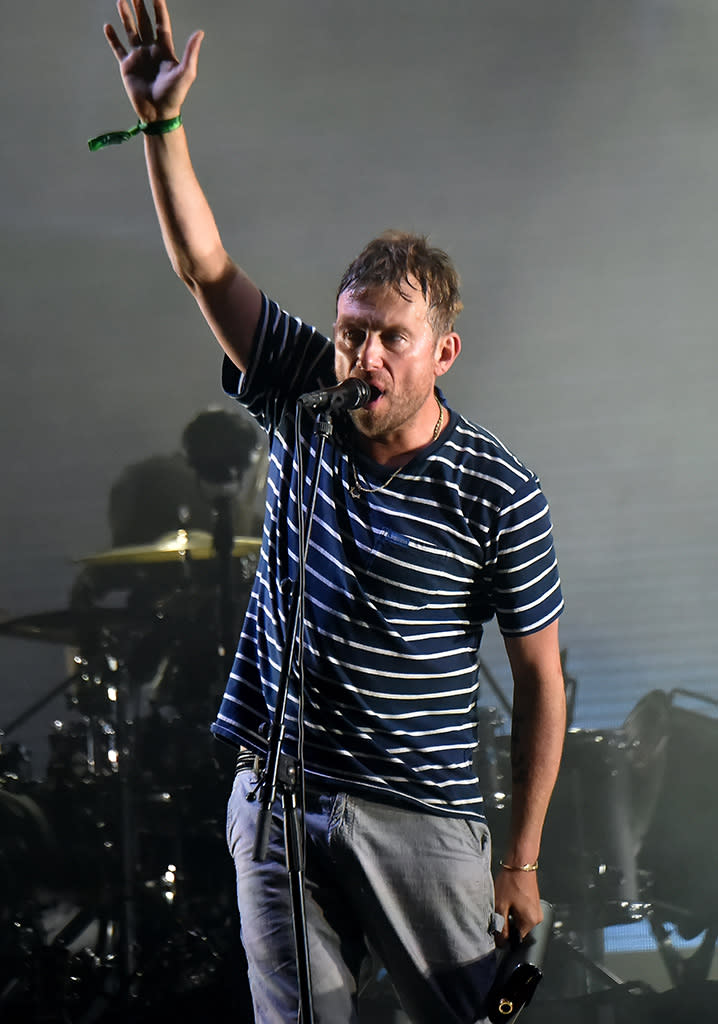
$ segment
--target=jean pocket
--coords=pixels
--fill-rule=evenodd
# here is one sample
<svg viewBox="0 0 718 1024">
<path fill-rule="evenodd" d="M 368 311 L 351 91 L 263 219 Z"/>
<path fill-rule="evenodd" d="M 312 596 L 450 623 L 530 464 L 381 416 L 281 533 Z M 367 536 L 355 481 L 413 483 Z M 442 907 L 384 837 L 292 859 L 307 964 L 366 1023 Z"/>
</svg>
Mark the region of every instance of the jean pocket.
<svg viewBox="0 0 718 1024">
<path fill-rule="evenodd" d="M 242 811 L 247 801 L 247 796 L 256 784 L 256 774 L 251 768 L 247 767 L 236 772 L 231 792 L 227 803 L 226 824 L 226 840 L 229 851 L 233 857 L 237 846 L 241 839 L 243 833 L 242 826 Z"/>
<path fill-rule="evenodd" d="M 475 841 L 478 850 L 483 857 L 491 858 L 491 840 L 490 831 L 488 827 L 485 823 L 469 819 L 465 819 L 465 823 Z"/>
</svg>

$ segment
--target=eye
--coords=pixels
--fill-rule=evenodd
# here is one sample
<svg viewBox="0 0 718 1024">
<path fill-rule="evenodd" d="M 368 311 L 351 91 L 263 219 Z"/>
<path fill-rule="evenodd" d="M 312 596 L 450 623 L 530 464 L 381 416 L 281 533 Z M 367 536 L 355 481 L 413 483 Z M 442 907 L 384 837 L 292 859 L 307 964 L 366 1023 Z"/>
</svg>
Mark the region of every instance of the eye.
<svg viewBox="0 0 718 1024">
<path fill-rule="evenodd" d="M 394 346 L 401 344 L 405 339 L 404 335 L 398 331 L 391 330 L 382 333 L 382 341 L 386 344 Z"/>
<path fill-rule="evenodd" d="M 354 327 L 344 327 L 340 334 L 340 339 L 343 344 L 348 347 L 359 347 L 363 342 L 365 336 L 365 332 L 362 329 Z"/>
</svg>

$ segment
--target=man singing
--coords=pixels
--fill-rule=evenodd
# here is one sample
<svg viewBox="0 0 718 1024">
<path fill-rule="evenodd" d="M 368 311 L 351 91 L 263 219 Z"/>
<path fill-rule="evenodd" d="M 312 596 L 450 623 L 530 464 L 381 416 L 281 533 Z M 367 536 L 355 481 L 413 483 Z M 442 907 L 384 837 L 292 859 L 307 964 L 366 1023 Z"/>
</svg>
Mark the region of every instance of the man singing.
<svg viewBox="0 0 718 1024">
<path fill-rule="evenodd" d="M 253 859 L 258 811 L 256 769 L 266 751 L 302 556 L 300 533 L 301 497 L 314 470 L 319 443 L 312 414 L 295 414 L 300 395 L 356 377 L 368 385 L 368 400 L 338 415 L 322 457 L 306 561 L 300 674 L 295 663 L 290 677 L 283 752 L 304 768 L 305 896 L 313 1009 L 318 1024 L 355 1022 L 360 971 L 370 950 L 380 958 L 414 1024 L 472 1024 L 485 1018 L 485 998 L 495 972 L 495 943 L 507 940 L 509 917 L 522 936 L 541 919 L 536 870 L 543 825 L 559 765 L 565 726 L 565 705 L 557 622 L 563 606 L 549 512 L 537 478 L 495 436 L 448 407 L 438 384 L 460 354 L 458 277 L 448 257 L 423 237 L 391 231 L 370 242 L 341 276 L 331 338 L 282 310 L 230 259 L 192 167 L 181 117 L 182 104 L 196 76 L 203 32 L 193 33 L 180 60 L 176 57 L 166 2 L 154 0 L 154 23 L 142 0 L 118 0 L 126 43 L 110 25 L 104 27 L 143 133 L 147 168 L 164 242 L 174 270 L 190 289 L 224 351 L 223 384 L 267 432 L 270 448 L 266 511 L 259 566 L 233 666 L 212 731 L 240 749 L 226 832 L 236 867 L 239 911 L 256 1019 L 264 1024 L 297 1020 L 298 982 L 280 809 L 275 808 L 266 859 Z M 493 880 L 490 838 L 475 770 L 479 650 L 484 624 L 495 616 L 503 636 L 514 681 L 511 818 L 508 838 Z"/>
</svg>

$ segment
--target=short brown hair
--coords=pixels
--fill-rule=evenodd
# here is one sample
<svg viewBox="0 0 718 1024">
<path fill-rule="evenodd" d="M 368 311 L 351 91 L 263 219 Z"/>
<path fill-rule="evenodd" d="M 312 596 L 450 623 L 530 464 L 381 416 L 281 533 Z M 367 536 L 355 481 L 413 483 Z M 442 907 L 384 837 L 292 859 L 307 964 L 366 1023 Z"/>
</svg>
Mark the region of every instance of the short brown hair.
<svg viewBox="0 0 718 1024">
<path fill-rule="evenodd" d="M 402 286 L 411 284 L 411 278 L 417 282 L 428 305 L 428 320 L 438 335 L 453 330 L 455 320 L 463 308 L 459 292 L 459 276 L 450 259 L 443 250 L 429 245 L 426 237 L 405 232 L 389 230 L 372 240 L 346 270 L 337 289 L 337 298 L 346 291 L 361 291 L 379 287 L 390 287 L 406 298 Z"/>
</svg>

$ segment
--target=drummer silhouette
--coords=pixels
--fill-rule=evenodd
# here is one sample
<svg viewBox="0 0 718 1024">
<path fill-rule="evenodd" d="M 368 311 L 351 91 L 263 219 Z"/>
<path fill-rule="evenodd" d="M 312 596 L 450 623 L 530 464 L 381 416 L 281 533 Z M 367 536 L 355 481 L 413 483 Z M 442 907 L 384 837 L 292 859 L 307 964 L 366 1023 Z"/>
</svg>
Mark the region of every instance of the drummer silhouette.
<svg viewBox="0 0 718 1024">
<path fill-rule="evenodd" d="M 124 467 L 110 487 L 107 509 L 112 549 L 84 559 L 85 564 L 73 582 L 68 603 L 78 613 L 96 610 L 105 602 L 121 603 L 141 636 L 146 625 L 146 636 L 134 647 L 130 669 L 136 682 L 148 683 L 157 671 L 159 658 L 174 623 L 173 644 L 180 638 L 183 684 L 189 697 L 195 692 L 195 676 L 207 671 L 207 657 L 214 656 L 217 643 L 215 616 L 219 575 L 214 542 L 220 512 L 229 517 L 228 529 L 234 534 L 253 539 L 261 533 L 267 464 L 266 441 L 247 414 L 211 408 L 198 413 L 182 431 L 183 450 L 166 454 L 153 454 Z M 243 611 L 243 600 L 254 566 L 244 566 L 238 558 L 232 568 L 232 586 L 237 607 L 232 612 L 236 620 Z M 79 651 L 70 649 L 67 658 L 73 662 Z M 189 557 L 182 556 L 182 537 Z"/>
</svg>

